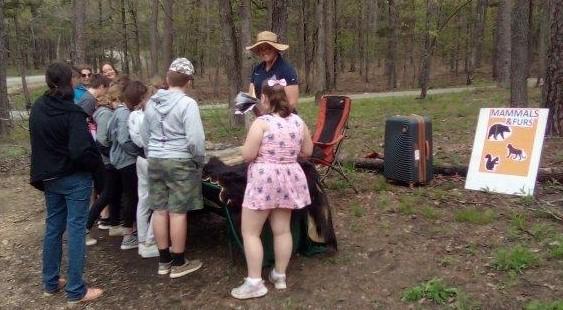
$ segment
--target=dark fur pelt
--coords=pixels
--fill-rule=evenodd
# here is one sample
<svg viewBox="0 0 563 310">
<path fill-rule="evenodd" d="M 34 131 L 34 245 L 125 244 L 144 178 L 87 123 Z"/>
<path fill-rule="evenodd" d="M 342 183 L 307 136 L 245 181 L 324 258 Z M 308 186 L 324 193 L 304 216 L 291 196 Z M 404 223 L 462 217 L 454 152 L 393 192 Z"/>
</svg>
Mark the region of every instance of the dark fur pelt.
<svg viewBox="0 0 563 310">
<path fill-rule="evenodd" d="M 337 247 L 337 243 L 332 221 L 331 209 L 325 192 L 320 182 L 320 179 L 314 165 L 308 161 L 298 161 L 306 175 L 311 198 L 311 204 L 305 208 L 308 214 L 314 222 L 316 229 L 316 233 L 325 240 L 327 246 L 335 250 Z M 228 204 L 230 208 L 241 209 L 246 185 L 247 164 L 241 164 L 233 166 L 227 166 L 222 161 L 213 156 L 204 167 L 203 172 L 204 177 L 219 184 L 222 188 L 220 200 Z"/>
</svg>

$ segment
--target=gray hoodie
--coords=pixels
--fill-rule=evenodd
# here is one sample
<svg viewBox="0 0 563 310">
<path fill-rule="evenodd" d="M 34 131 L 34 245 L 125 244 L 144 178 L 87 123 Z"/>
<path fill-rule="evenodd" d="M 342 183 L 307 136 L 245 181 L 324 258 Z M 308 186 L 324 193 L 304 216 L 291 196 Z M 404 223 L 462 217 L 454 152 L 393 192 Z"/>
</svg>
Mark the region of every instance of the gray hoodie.
<svg viewBox="0 0 563 310">
<path fill-rule="evenodd" d="M 111 141 L 111 149 L 109 155 L 111 163 L 116 169 L 121 169 L 133 164 L 136 164 L 136 157 L 142 155 L 142 150 L 133 143 L 129 135 L 128 126 L 128 119 L 130 111 L 125 105 L 119 105 L 114 111 L 113 115 L 108 125 L 108 134 Z"/>
<path fill-rule="evenodd" d="M 106 165 L 110 164 L 109 153 L 109 148 L 111 145 L 108 135 L 108 125 L 114 111 L 104 106 L 102 106 L 94 111 L 93 118 L 97 126 L 96 129 L 96 141 L 100 150 L 104 164 Z"/>
<path fill-rule="evenodd" d="M 179 159 L 193 159 L 198 163 L 203 164 L 205 153 L 205 137 L 197 102 L 180 91 L 159 90 L 156 94 L 152 96 L 146 106 L 144 122 L 141 128 L 141 136 L 148 149 L 148 157 L 156 158 Z"/>
</svg>

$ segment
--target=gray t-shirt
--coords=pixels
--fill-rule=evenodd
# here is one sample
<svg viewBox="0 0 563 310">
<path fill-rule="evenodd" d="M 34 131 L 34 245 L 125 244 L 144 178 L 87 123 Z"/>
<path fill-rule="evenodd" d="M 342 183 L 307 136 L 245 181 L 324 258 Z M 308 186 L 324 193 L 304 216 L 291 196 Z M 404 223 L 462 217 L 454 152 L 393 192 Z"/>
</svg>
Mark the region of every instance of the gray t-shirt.
<svg viewBox="0 0 563 310">
<path fill-rule="evenodd" d="M 82 97 L 78 100 L 77 105 L 79 105 L 91 118 L 96 108 L 96 98 L 88 91 L 86 91 Z"/>
</svg>

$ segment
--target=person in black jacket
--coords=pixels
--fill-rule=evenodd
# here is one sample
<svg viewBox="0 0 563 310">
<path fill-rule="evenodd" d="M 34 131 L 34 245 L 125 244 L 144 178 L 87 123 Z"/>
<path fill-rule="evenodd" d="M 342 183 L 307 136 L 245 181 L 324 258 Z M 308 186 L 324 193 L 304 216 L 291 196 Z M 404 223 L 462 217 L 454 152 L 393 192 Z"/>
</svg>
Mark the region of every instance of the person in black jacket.
<svg viewBox="0 0 563 310">
<path fill-rule="evenodd" d="M 72 68 L 66 64 L 54 63 L 46 70 L 46 81 L 49 88 L 44 95 L 38 98 L 32 107 L 29 120 L 31 144 L 31 185 L 44 192 L 47 211 L 43 253 L 43 268 L 42 272 L 45 295 L 49 296 L 64 288 L 69 303 L 85 302 L 98 298 L 102 293 L 101 289 L 87 288 L 82 278 L 85 261 L 85 246 L 86 224 L 93 180 L 93 174 L 103 166 L 102 160 L 91 135 L 88 130 L 86 120 L 87 115 L 81 108 L 73 103 Z M 60 273 L 62 250 L 62 236 L 67 226 L 68 246 L 68 281 L 60 278 Z"/>
</svg>

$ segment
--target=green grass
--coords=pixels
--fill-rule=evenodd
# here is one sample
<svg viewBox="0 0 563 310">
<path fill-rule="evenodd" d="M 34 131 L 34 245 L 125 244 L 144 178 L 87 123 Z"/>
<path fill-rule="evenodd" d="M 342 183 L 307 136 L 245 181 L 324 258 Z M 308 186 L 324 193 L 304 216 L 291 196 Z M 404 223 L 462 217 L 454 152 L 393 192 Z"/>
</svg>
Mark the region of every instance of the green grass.
<svg viewBox="0 0 563 310">
<path fill-rule="evenodd" d="M 373 182 L 373 190 L 376 192 L 380 192 L 387 191 L 391 188 L 390 187 L 386 179 L 381 175 L 377 175 L 374 181 Z"/>
<path fill-rule="evenodd" d="M 350 205 L 350 209 L 353 216 L 358 217 L 362 217 L 365 213 L 366 212 L 364 208 L 362 207 L 360 203 L 356 202 L 355 202 Z"/>
<path fill-rule="evenodd" d="M 541 242 L 554 237 L 556 232 L 555 228 L 548 224 L 540 223 L 538 224 L 534 224 L 530 229 L 531 234 L 533 234 L 536 241 Z"/>
<path fill-rule="evenodd" d="M 428 206 L 425 206 L 421 208 L 419 213 L 425 218 L 430 220 L 437 219 L 440 217 L 439 211 L 436 209 L 432 207 Z"/>
<path fill-rule="evenodd" d="M 423 299 L 429 300 L 434 302 L 438 304 L 444 304 L 452 298 L 454 298 L 458 295 L 459 291 L 456 287 L 448 287 L 444 281 L 440 279 L 435 278 L 428 281 L 420 284 L 414 287 L 409 288 L 405 289 L 402 295 L 402 300 L 408 302 L 417 302 Z"/>
<path fill-rule="evenodd" d="M 17 110 L 24 110 L 26 109 L 26 105 L 25 98 L 23 94 L 24 93 L 17 93 L 9 95 L 9 99 L 10 103 L 12 109 Z M 40 96 L 45 92 L 47 88 L 46 86 L 41 86 L 43 87 L 34 88 L 30 88 L 30 95 L 31 103 L 32 103 Z"/>
<path fill-rule="evenodd" d="M 230 116 L 229 111 L 225 109 L 200 109 L 203 126 L 206 136 L 206 140 L 216 143 L 225 143 L 235 145 L 242 145 L 244 142 L 246 132 L 245 128 L 231 128 L 230 121 L 229 122 Z"/>
<path fill-rule="evenodd" d="M 539 265 L 539 258 L 532 252 L 527 248 L 519 245 L 512 248 L 503 248 L 496 250 L 493 265 L 497 270 L 506 271 L 513 271 L 519 273 L 523 270 L 535 266 Z"/>
<path fill-rule="evenodd" d="M 523 232 L 527 231 L 527 225 L 528 227 L 526 215 L 522 213 L 514 212 L 511 216 L 511 218 L 508 231 L 510 236 L 517 236 L 521 234 Z"/>
<path fill-rule="evenodd" d="M 380 193 L 376 204 L 378 208 L 379 208 L 386 211 L 387 210 L 389 209 L 390 205 L 390 201 L 389 196 L 383 193 Z"/>
<path fill-rule="evenodd" d="M 484 225 L 492 223 L 496 219 L 496 215 L 494 211 L 490 209 L 483 210 L 475 208 L 470 208 L 461 210 L 454 212 L 454 217 L 455 221 L 459 222 L 463 222 L 480 225 Z"/>
<path fill-rule="evenodd" d="M 417 203 L 417 201 L 414 197 L 410 196 L 403 196 L 399 198 L 399 202 L 398 209 L 397 208 L 398 213 L 405 215 L 408 215 L 415 214 L 415 207 Z"/>
<path fill-rule="evenodd" d="M 561 234 L 555 238 L 555 240 L 550 243 L 551 249 L 550 248 L 550 253 L 553 258 L 559 259 L 563 259 L 563 234 Z"/>
<path fill-rule="evenodd" d="M 563 300 L 558 300 L 551 302 L 546 302 L 535 300 L 534 300 L 530 302 L 523 308 L 526 310 L 563 310 Z"/>
</svg>

